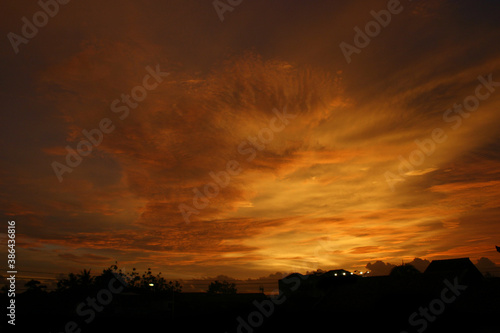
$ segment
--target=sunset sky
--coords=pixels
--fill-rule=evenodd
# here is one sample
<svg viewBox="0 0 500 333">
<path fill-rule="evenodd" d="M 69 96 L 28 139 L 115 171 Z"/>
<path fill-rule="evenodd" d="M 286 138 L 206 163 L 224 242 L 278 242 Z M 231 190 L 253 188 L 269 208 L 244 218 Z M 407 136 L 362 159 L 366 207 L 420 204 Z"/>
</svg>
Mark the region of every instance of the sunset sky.
<svg viewBox="0 0 500 333">
<path fill-rule="evenodd" d="M 211 0 L 73 1 L 63 5 L 33 37 L 15 47 L 7 35 L 11 32 L 22 37 L 23 17 L 33 22 L 33 15 L 42 9 L 36 1 L 9 1 L 3 5 L 1 60 L 1 218 L 5 235 L 8 219 L 17 221 L 17 269 L 29 276 L 75 272 L 87 267 L 97 271 L 117 261 L 125 270 L 150 268 L 174 279 L 199 279 L 222 274 L 241 279 L 256 278 L 279 272 L 337 269 L 364 270 L 369 262 L 401 263 L 418 257 L 426 260 L 468 257 L 475 263 L 484 256 L 500 267 L 500 254 L 494 250 L 500 243 L 500 4 L 496 1 L 403 0 L 387 22 L 363 41 L 354 37 L 381 11 L 394 1 L 351 1 L 245 0 L 219 14 Z M 102 140 L 87 153 L 82 130 L 102 133 Z M 71 168 L 67 162 L 68 146 L 87 154 Z M 341 45 L 357 49 L 347 57 Z M 65 167 L 58 178 L 54 166 Z"/>
</svg>

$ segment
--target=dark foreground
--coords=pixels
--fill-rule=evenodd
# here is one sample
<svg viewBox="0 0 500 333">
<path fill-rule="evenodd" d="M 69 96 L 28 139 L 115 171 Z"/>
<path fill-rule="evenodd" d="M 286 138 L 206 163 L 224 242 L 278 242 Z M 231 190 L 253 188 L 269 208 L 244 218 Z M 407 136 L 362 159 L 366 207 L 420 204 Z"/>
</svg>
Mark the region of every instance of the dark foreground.
<svg viewBox="0 0 500 333">
<path fill-rule="evenodd" d="M 26 332 L 78 333 L 83 332 L 149 332 L 180 332 L 310 332 L 327 327 L 329 332 L 474 332 L 481 333 L 500 332 L 498 317 L 500 313 L 500 278 L 492 278 L 466 284 L 458 284 L 450 278 L 449 284 L 435 279 L 420 279 L 416 280 L 372 277 L 360 279 L 354 283 L 330 286 L 318 293 L 299 289 L 294 293 L 272 298 L 261 294 L 211 295 L 203 293 L 143 294 L 125 292 L 114 295 L 112 300 L 98 311 L 87 305 L 77 310 L 79 304 L 86 302 L 89 295 L 21 294 L 16 296 L 16 329 L 6 323 L 8 318 L 4 318 L 1 326 L 9 331 Z M 3 304 L 8 300 L 4 295 Z"/>
</svg>

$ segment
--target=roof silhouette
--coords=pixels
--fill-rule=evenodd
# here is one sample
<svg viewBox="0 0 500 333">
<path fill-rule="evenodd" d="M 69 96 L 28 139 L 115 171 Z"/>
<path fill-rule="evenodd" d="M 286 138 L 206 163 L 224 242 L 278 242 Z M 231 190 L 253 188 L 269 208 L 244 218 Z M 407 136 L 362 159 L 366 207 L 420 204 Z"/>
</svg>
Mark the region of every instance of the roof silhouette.
<svg viewBox="0 0 500 333">
<path fill-rule="evenodd" d="M 469 282 L 474 282 L 482 280 L 484 277 L 477 268 L 470 260 L 469 258 L 456 258 L 458 259 L 433 260 L 429 265 L 423 274 L 432 275 L 453 279 L 454 277 L 458 277 L 460 281 Z"/>
</svg>

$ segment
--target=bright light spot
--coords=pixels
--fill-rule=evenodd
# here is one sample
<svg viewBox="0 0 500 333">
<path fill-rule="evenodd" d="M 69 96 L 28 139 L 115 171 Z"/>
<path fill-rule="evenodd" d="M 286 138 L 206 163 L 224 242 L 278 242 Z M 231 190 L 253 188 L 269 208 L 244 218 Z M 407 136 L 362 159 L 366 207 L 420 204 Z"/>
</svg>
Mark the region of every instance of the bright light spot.
<svg viewBox="0 0 500 333">
<path fill-rule="evenodd" d="M 149 283 L 149 286 L 154 286 L 154 284 L 153 283 Z"/>
<path fill-rule="evenodd" d="M 352 271 L 350 274 L 353 275 Z"/>
<path fill-rule="evenodd" d="M 346 275 L 346 273 L 343 273 L 343 275 Z"/>
<path fill-rule="evenodd" d="M 337 273 L 333 274 L 336 276 L 337 276 Z"/>
</svg>

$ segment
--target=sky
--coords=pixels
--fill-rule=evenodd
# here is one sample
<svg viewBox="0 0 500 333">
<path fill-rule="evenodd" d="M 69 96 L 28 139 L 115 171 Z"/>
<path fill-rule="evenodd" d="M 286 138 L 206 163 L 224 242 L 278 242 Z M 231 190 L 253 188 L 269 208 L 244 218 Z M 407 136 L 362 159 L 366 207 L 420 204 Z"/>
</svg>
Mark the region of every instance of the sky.
<svg viewBox="0 0 500 333">
<path fill-rule="evenodd" d="M 500 43 L 499 3 L 495 1 L 349 1 L 247 0 L 227 2 L 186 0 L 90 1 L 46 5 L 47 15 L 36 1 L 7 1 L 0 22 L 3 37 L 1 47 L 0 210 L 4 243 L 8 220 L 16 220 L 17 268 L 27 276 L 50 276 L 91 268 L 95 272 L 116 262 L 126 270 L 151 268 L 172 279 L 205 279 L 221 275 L 239 279 L 274 277 L 276 273 L 334 269 L 361 270 L 404 262 L 465 257 L 498 271 L 500 256 L 494 245 L 500 245 Z"/>
</svg>

